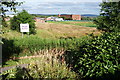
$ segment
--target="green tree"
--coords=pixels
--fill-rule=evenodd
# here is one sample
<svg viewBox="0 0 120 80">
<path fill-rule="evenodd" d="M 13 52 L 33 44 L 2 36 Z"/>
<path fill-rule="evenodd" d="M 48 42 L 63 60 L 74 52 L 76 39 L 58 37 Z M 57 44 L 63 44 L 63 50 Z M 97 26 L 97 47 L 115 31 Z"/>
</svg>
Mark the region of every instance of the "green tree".
<svg viewBox="0 0 120 80">
<path fill-rule="evenodd" d="M 1 14 L 0 19 L 0 35 L 2 32 L 2 27 L 7 27 L 7 23 L 5 21 L 5 16 L 6 18 L 5 12 L 11 11 L 16 12 L 16 8 L 14 7 L 19 6 L 24 2 L 16 2 L 13 0 L 1 0 L 0 3 L 0 16 Z M 3 43 L 0 38 L 0 44 Z"/>
<path fill-rule="evenodd" d="M 119 31 L 120 29 L 120 1 L 118 2 L 104 2 L 100 4 L 101 8 L 101 12 L 99 17 L 98 17 L 96 21 L 95 19 L 95 23 L 98 25 L 98 29 L 108 32 Z"/>
<path fill-rule="evenodd" d="M 5 17 L 6 17 L 5 13 L 9 11 L 17 12 L 15 11 L 17 11 L 15 7 L 18 6 L 19 6 L 24 2 L 16 2 L 13 0 L 1 0 L 0 3 L 0 9 L 1 19 L 2 23 L 1 24 L 2 26 L 7 27 L 7 23 L 5 21 Z"/>
<path fill-rule="evenodd" d="M 32 15 L 30 15 L 27 11 L 23 10 L 23 11 L 17 14 L 17 16 L 14 16 L 12 20 L 11 18 L 11 29 L 15 30 L 20 31 L 20 24 L 23 23 L 28 23 L 30 28 L 30 32 L 28 33 L 33 34 L 35 34 L 36 33 L 35 29 L 35 25 Z"/>
</svg>

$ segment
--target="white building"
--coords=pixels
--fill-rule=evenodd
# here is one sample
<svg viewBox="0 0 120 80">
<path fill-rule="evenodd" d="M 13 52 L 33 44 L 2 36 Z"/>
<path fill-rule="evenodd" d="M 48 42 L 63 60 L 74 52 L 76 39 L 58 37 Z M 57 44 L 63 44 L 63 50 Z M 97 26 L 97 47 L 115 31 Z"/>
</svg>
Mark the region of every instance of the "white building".
<svg viewBox="0 0 120 80">
<path fill-rule="evenodd" d="M 63 18 L 55 18 L 55 21 L 64 21 Z"/>
<path fill-rule="evenodd" d="M 53 17 L 49 17 L 45 20 L 57 21 L 64 21 L 63 18 Z"/>
</svg>

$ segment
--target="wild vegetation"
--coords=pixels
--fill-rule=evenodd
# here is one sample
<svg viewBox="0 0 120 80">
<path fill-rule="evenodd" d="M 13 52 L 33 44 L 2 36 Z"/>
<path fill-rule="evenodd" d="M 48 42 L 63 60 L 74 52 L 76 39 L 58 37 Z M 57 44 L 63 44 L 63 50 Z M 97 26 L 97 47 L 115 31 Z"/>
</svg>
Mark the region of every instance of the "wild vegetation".
<svg viewBox="0 0 120 80">
<path fill-rule="evenodd" d="M 102 8 L 101 10 L 101 14 L 95 22 L 97 23 L 98 29 L 105 31 L 101 36 L 96 36 L 98 37 L 93 36 L 93 39 L 92 39 L 84 44 L 79 46 L 79 49 L 75 49 L 70 51 L 68 51 L 68 56 L 66 53 L 68 63 L 74 67 L 73 70 L 80 74 L 82 78 L 86 79 L 97 80 L 105 80 L 103 79 L 109 80 L 111 79 L 118 80 L 120 75 L 120 58 L 119 60 L 120 54 L 120 35 L 119 28 L 120 28 L 119 24 L 116 19 L 120 16 L 116 13 L 118 12 L 119 14 L 120 6 L 120 2 L 105 2 L 101 4 Z M 70 61 L 72 58 L 72 62 Z M 118 20 L 119 22 L 119 19 Z"/>
<path fill-rule="evenodd" d="M 54 80 L 52 79 L 65 80 L 69 80 L 73 79 L 74 80 L 78 79 L 84 80 L 82 79 L 89 80 L 118 80 L 120 77 L 120 58 L 119 60 L 120 54 L 120 34 L 119 29 L 120 25 L 118 21 L 119 21 L 119 17 L 120 16 L 115 14 L 118 13 L 119 15 L 120 8 L 120 2 L 105 2 L 101 4 L 102 9 L 101 10 L 101 15 L 95 20 L 96 26 L 99 30 L 103 30 L 102 34 L 100 35 L 95 35 L 95 27 L 93 30 L 93 23 L 70 22 L 60 22 L 36 23 L 37 27 L 38 30 L 36 35 L 32 35 L 28 36 L 26 35 L 21 40 L 20 34 L 17 32 L 15 30 L 13 34 L 13 30 L 9 30 L 9 27 L 4 29 L 8 31 L 3 32 L 4 37 L 3 38 L 3 53 L 4 66 L 10 66 L 6 64 L 8 63 L 9 64 L 16 65 L 16 61 L 19 65 L 21 63 L 29 64 L 27 67 L 23 68 L 15 68 L 2 73 L 4 79 L 16 78 L 19 79 L 32 79 L 36 78 L 43 79 L 43 80 L 48 78 Z M 46 31 L 49 33 L 52 32 L 54 36 L 60 32 L 63 31 L 67 33 L 69 29 L 71 34 L 73 30 L 77 31 L 83 28 L 79 26 L 84 26 L 82 25 L 86 25 L 83 32 L 87 31 L 89 32 L 83 36 L 85 37 L 77 36 L 64 36 L 60 34 L 60 36 L 47 38 L 48 37 L 39 36 L 42 30 L 43 32 Z M 38 58 L 33 58 L 29 59 L 31 55 L 34 56 L 40 57 Z M 60 25 L 59 27 L 55 26 L 54 28 L 53 25 Z M 15 39 L 15 32 L 18 35 Z M 25 59 L 24 59 L 26 55 L 28 56 L 25 61 Z M 44 24 L 44 27 L 40 27 L 43 26 L 39 24 Z M 92 27 L 88 27 L 89 23 Z M 22 59 L 23 57 L 23 61 L 18 59 Z M 63 28 L 58 28 L 61 26 Z M 56 24 L 56 23 L 60 23 L 61 24 Z M 30 60 L 27 61 L 27 58 Z M 71 30 L 70 26 L 72 26 Z M 90 30 L 88 29 L 92 29 L 92 31 Z M 78 34 L 76 35 L 80 35 L 80 33 Z M 9 60 L 12 59 L 11 61 Z"/>
<path fill-rule="evenodd" d="M 69 64 L 70 65 L 74 66 L 73 70 L 74 70 L 82 76 L 80 77 L 87 78 L 91 78 L 93 80 L 98 80 L 99 77 L 99 80 L 109 79 L 113 79 L 117 80 L 120 74 L 118 74 L 118 73 L 120 69 L 120 63 L 119 65 L 120 59 L 119 60 L 120 54 L 120 33 L 112 32 L 114 33 L 104 33 L 103 35 L 95 37 L 91 40 L 87 42 L 82 45 L 79 46 L 79 49 L 75 49 L 70 51 L 65 55 L 70 57 L 67 58 L 67 60 Z M 72 63 L 71 61 L 72 59 Z"/>
<path fill-rule="evenodd" d="M 19 27 L 21 23 L 23 24 L 24 22 L 24 24 L 28 23 L 29 25 L 29 34 L 35 34 L 36 33 L 34 20 L 33 19 L 32 17 L 27 11 L 23 10 L 23 11 L 17 14 L 17 16 L 14 16 L 13 19 L 11 19 L 10 23 L 11 21 L 10 25 L 11 23 L 11 29 L 14 30 L 18 30 L 16 31 L 20 32 L 20 28 Z"/>
<path fill-rule="evenodd" d="M 21 39 L 21 37 L 16 39 L 12 39 L 8 40 L 9 39 L 3 39 L 4 44 L 3 45 L 3 54 L 4 52 L 3 57 L 3 59 L 7 59 L 5 58 L 9 59 L 10 57 L 11 55 L 11 57 L 16 56 L 16 57 L 21 56 L 30 55 L 34 55 L 33 53 L 36 51 L 46 49 L 50 50 L 48 49 L 56 48 L 61 49 L 59 48 L 63 49 L 61 48 L 68 49 L 77 48 L 76 44 L 77 45 L 81 45 L 84 40 L 89 38 L 85 37 L 84 39 L 82 38 L 71 38 L 55 39 L 45 39 L 37 37 L 31 36 L 27 37 L 29 36 L 27 36 Z"/>
<path fill-rule="evenodd" d="M 33 79 L 37 78 L 38 80 L 38 78 L 42 80 L 47 79 L 53 79 L 51 80 L 55 79 L 56 80 L 63 79 L 65 80 L 74 79 L 78 77 L 76 73 L 72 71 L 71 70 L 70 68 L 66 67 L 68 65 L 63 61 L 62 63 L 60 60 L 62 56 L 62 55 L 64 52 L 64 50 L 60 50 L 54 49 L 53 50 L 45 51 L 39 51 L 34 53 L 37 53 L 37 56 L 39 53 L 39 57 L 37 58 L 33 58 L 29 59 L 29 56 L 26 60 L 24 59 L 19 60 L 16 62 L 15 60 L 14 63 L 19 64 L 30 64 L 27 67 L 27 69 L 23 68 L 25 69 L 20 68 L 20 67 L 6 71 L 2 74 L 4 75 L 8 75 L 7 74 L 9 75 L 5 78 L 8 79 L 12 78 L 19 79 Z M 10 62 L 11 65 L 14 62 Z"/>
<path fill-rule="evenodd" d="M 37 34 L 33 35 L 29 35 L 25 34 L 23 38 L 22 38 L 20 33 L 14 30 L 10 30 L 10 26 L 3 28 L 3 34 L 0 36 L 4 38 L 3 39 L 2 41 L 4 42 L 3 47 L 3 58 L 2 56 L 4 63 L 3 61 L 3 66 L 11 66 L 20 64 L 24 63 L 24 61 L 27 64 L 32 63 L 36 63 L 34 64 L 29 64 L 33 66 L 30 68 L 31 67 L 27 68 L 31 70 L 28 71 L 30 75 L 31 73 L 31 77 L 36 78 L 54 78 L 67 79 L 76 78 L 77 76 L 77 74 L 75 72 L 71 71 L 71 68 L 67 67 L 67 64 L 65 62 L 61 64 L 62 61 L 59 59 L 60 57 L 58 56 L 58 59 L 54 62 L 52 67 L 51 68 L 51 63 L 47 65 L 44 65 L 40 59 L 41 63 L 38 64 L 38 59 L 36 57 L 34 60 L 30 60 L 26 61 L 24 60 L 19 63 L 18 60 L 14 60 L 14 59 L 17 59 L 14 57 L 35 56 L 42 56 L 42 54 L 39 54 L 37 51 L 41 50 L 46 51 L 52 49 L 56 49 L 61 50 L 61 49 L 65 50 L 77 48 L 77 45 L 81 45 L 86 39 L 90 39 L 89 38 L 88 36 L 81 38 L 74 36 L 75 37 L 67 36 L 70 34 L 64 36 L 60 34 L 59 37 L 50 37 L 49 39 L 49 33 L 47 37 L 43 37 L 38 34 L 42 34 L 40 33 L 38 33 L 41 29 L 49 31 L 45 26 L 43 27 L 37 25 Z M 3 73 L 3 77 L 4 76 L 8 74 L 10 74 L 6 77 L 5 77 L 6 79 L 15 78 L 21 79 L 25 79 L 27 75 L 27 78 L 29 78 L 28 73 L 24 72 L 25 70 L 17 68 L 16 69 L 10 70 L 6 71 L 8 72 Z M 37 65 L 39 68 L 41 64 L 43 65 L 40 67 L 44 67 L 44 69 L 41 68 L 41 70 L 34 69 L 33 67 Z M 65 30 L 66 26 L 69 26 L 67 29 L 69 29 L 70 26 L 71 31 L 72 30 L 72 26 L 70 25 L 66 25 L 60 28 Z M 60 31 L 59 28 L 57 29 L 57 26 L 53 26 L 53 30 L 56 30 Z M 34 71 L 37 70 L 38 72 L 39 73 L 34 72 L 36 73 L 32 74 L 32 71 Z M 21 73 L 21 72 L 25 74 L 18 76 L 16 75 Z M 92 33 L 92 30 L 91 30 L 87 32 L 90 34 Z M 47 55 L 49 55 L 51 53 L 48 51 Z M 46 59 L 45 53 L 43 59 L 45 58 Z M 48 26 L 48 28 L 51 28 L 51 26 Z M 78 29 L 82 27 L 77 27 Z M 55 71 L 51 71 L 54 69 L 55 69 Z M 41 72 L 41 76 L 39 76 L 40 74 Z M 66 33 L 67 31 L 63 32 Z M 59 53 L 58 51 L 56 54 Z M 13 60 L 12 62 L 11 59 L 13 59 Z M 56 35 L 54 34 L 53 34 L 54 36 Z M 53 50 L 52 54 L 54 52 Z M 44 23 L 47 24 L 49 23 Z M 83 34 L 86 35 L 88 34 Z M 50 66 L 49 68 L 47 67 Z M 85 27 L 84 29 L 86 29 Z M 56 34 L 58 34 L 57 32 Z M 81 35 L 83 35 L 82 33 Z M 17 38 L 16 36 L 17 34 Z M 37 60 L 37 64 L 36 62 Z M 31 62 L 32 61 L 34 62 Z M 57 61 L 59 62 L 56 62 Z"/>
</svg>

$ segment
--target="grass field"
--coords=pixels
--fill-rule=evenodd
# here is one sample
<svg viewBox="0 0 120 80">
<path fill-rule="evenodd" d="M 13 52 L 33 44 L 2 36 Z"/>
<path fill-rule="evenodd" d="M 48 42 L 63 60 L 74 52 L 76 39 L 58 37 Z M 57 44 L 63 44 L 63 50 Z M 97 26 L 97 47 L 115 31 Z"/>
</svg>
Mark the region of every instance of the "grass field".
<svg viewBox="0 0 120 80">
<path fill-rule="evenodd" d="M 55 38 L 53 39 L 64 37 L 64 38 L 71 37 L 78 37 L 76 38 L 80 37 L 93 33 L 96 35 L 100 34 L 100 32 L 94 27 L 85 27 L 78 25 L 70 25 L 78 22 L 71 22 L 71 24 L 64 24 L 60 22 L 61 23 L 56 22 L 52 23 L 43 23 L 37 22 L 35 23 L 37 28 L 36 27 L 37 33 L 36 35 L 29 35 L 31 36 L 36 36 L 42 38 L 53 38 L 51 39 Z M 4 34 L 0 35 L 2 38 L 9 38 L 7 39 L 12 38 L 20 38 L 22 37 L 22 33 L 17 32 L 12 30 L 9 29 L 11 28 L 4 28 L 2 29 L 4 32 Z M 28 36 L 28 35 L 24 35 L 24 37 Z"/>
<path fill-rule="evenodd" d="M 18 51 L 17 50 L 19 50 L 23 49 L 19 56 L 31 55 L 32 54 L 31 52 L 41 49 L 47 49 L 57 47 L 62 48 L 60 47 L 69 48 L 77 47 L 75 45 L 79 44 L 80 45 L 84 39 L 82 41 L 82 37 L 86 36 L 92 33 L 95 35 L 97 35 L 101 33 L 102 32 L 98 31 L 95 27 L 85 27 L 77 25 L 70 25 L 73 23 L 72 21 L 71 24 L 62 24 L 61 22 L 59 23 L 55 22 L 57 23 L 44 23 L 36 22 L 35 25 L 36 23 L 36 28 L 37 34 L 33 35 L 24 35 L 23 39 L 22 37 L 22 33 L 15 31 L 12 30 L 8 27 L 4 27 L 3 30 L 4 34 L 0 35 L 0 37 L 4 38 L 5 43 L 3 47 L 8 48 L 10 51 L 3 50 L 7 53 L 6 54 L 11 51 L 12 54 L 16 51 L 18 55 Z M 17 49 L 14 51 L 12 50 L 15 50 L 10 48 L 15 48 Z M 76 20 L 76 22 L 74 21 L 74 23 L 78 23 Z M 74 39 L 69 39 L 69 38 L 73 38 Z"/>
<path fill-rule="evenodd" d="M 70 24 L 66 24 L 66 22 L 49 22 L 51 23 L 47 22 L 49 23 L 44 23 L 36 22 L 37 30 L 37 36 L 40 36 L 46 38 L 53 38 L 68 37 L 81 37 L 91 33 L 95 33 L 93 34 L 98 35 L 100 32 L 94 27 L 84 27 L 76 24 L 79 24 L 79 22 L 70 22 Z M 93 25 L 95 24 L 90 24 Z M 87 23 L 86 21 L 85 23 Z M 82 24 L 84 24 L 83 22 Z M 75 24 L 77 25 L 74 25 Z"/>
<path fill-rule="evenodd" d="M 78 75 L 69 69 L 69 68 L 66 63 L 63 56 L 64 56 L 63 53 L 67 53 L 64 51 L 68 51 L 72 49 L 78 49 L 80 45 L 84 44 L 85 42 L 90 40 L 91 38 L 90 36 L 86 36 L 92 33 L 95 35 L 99 35 L 101 32 L 96 29 L 96 27 L 85 26 L 83 25 L 89 24 L 95 26 L 90 22 L 86 22 L 80 23 L 76 21 L 72 22 L 67 22 L 69 23 L 63 22 L 49 22 L 43 23 L 39 22 L 35 22 L 37 34 L 33 35 L 29 35 L 29 36 L 25 34 L 23 38 L 22 37 L 22 33 L 15 31 L 10 29 L 10 27 L 5 27 L 2 29 L 3 33 L 0 37 L 4 38 L 3 39 L 4 44 L 3 45 L 3 58 L 4 60 L 3 67 L 13 66 L 21 64 L 30 64 L 34 66 L 30 68 L 31 72 L 29 73 L 33 73 L 36 77 L 39 73 L 35 73 L 35 74 L 32 72 L 35 71 L 33 67 L 37 65 L 42 70 L 35 69 L 37 70 L 41 73 L 45 73 L 41 75 L 43 75 L 43 77 L 46 77 L 46 73 L 48 75 L 54 75 L 52 76 L 56 78 L 56 76 L 63 78 L 62 77 L 62 76 L 65 77 L 67 76 L 71 78 L 71 77 L 75 77 Z M 15 71 L 13 70 L 10 74 L 12 74 L 17 71 Z M 27 56 L 29 58 L 24 58 Z M 38 57 L 33 57 L 33 56 L 37 56 Z M 43 54 L 43 50 L 45 54 Z M 60 63 L 63 62 L 63 64 Z M 44 69 L 41 68 L 45 67 L 44 68 Z M 51 58 L 54 57 L 53 59 Z M 70 76 L 67 75 L 69 74 Z M 56 51 L 57 49 L 57 53 Z M 20 57 L 24 57 L 22 58 Z M 40 51 L 42 52 L 39 52 Z M 31 57 L 33 58 L 30 58 Z M 19 59 L 16 59 L 17 58 Z M 49 76 L 48 77 L 49 79 Z"/>
<path fill-rule="evenodd" d="M 24 35 L 24 38 L 22 38 L 22 34 L 16 31 L 11 30 L 9 27 L 3 28 L 3 30 L 4 34 L 0 35 L 0 37 L 4 38 L 5 43 L 3 47 L 4 48 L 6 48 L 10 50 L 11 51 L 4 50 L 6 55 L 10 52 L 11 52 L 10 55 L 13 53 L 15 54 L 19 54 L 19 56 L 22 56 L 31 55 L 32 53 L 33 52 L 40 49 L 44 49 L 44 48 L 46 49 L 59 47 L 60 48 L 64 47 L 66 49 L 71 48 L 75 48 L 78 44 L 80 45 L 84 39 L 81 38 L 87 35 L 92 33 L 96 35 L 100 34 L 102 32 L 98 31 L 95 27 L 85 27 L 77 25 L 70 25 L 75 23 L 79 23 L 77 21 L 75 22 L 74 20 L 74 23 L 72 22 L 70 22 L 72 24 L 66 24 L 55 22 L 57 23 L 43 23 L 37 22 L 35 23 L 36 25 L 37 34 L 28 36 L 29 35 Z M 69 39 L 69 38 L 73 38 L 74 39 Z M 20 50 L 21 52 L 17 51 Z M 14 49 L 11 48 L 16 48 Z M 85 23 L 87 23 L 86 21 Z"/>
<path fill-rule="evenodd" d="M 63 24 L 75 25 L 87 27 L 96 27 L 96 24 L 93 23 L 93 21 L 48 21 L 48 23 L 52 23 Z"/>
<path fill-rule="evenodd" d="M 52 38 L 52 39 L 64 37 L 64 38 L 71 37 L 80 37 L 84 36 L 88 34 L 95 33 L 93 34 L 98 35 L 100 32 L 94 27 L 86 27 L 83 25 L 95 26 L 95 24 L 93 24 L 93 22 L 88 21 L 90 22 L 83 21 L 85 22 L 73 21 L 67 21 L 65 22 L 49 22 L 45 23 L 35 22 L 36 26 L 37 34 L 35 35 L 30 35 L 32 36 L 36 36 L 42 38 Z M 18 32 L 11 30 L 9 29 L 11 28 L 5 28 L 1 29 L 4 31 L 4 34 L 0 35 L 2 38 L 21 38 L 22 36 L 22 34 Z M 23 35 L 26 36 L 28 35 Z"/>
</svg>

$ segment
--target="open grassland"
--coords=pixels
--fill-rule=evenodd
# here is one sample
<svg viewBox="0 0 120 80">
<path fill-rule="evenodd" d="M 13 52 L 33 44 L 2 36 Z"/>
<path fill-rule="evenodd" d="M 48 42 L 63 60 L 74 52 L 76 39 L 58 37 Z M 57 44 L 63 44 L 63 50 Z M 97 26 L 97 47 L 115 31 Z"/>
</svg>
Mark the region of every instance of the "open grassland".
<svg viewBox="0 0 120 80">
<path fill-rule="evenodd" d="M 10 28 L 9 27 L 3 28 L 3 33 L 4 34 L 0 35 L 3 39 L 4 45 L 3 43 L 3 48 L 4 56 L 12 57 L 17 56 L 24 56 L 29 55 L 27 56 L 33 55 L 33 52 L 44 49 L 49 49 L 47 50 L 54 48 L 58 48 L 71 49 L 76 48 L 84 42 L 82 41 L 84 41 L 89 38 L 87 37 L 83 37 L 86 36 L 89 34 L 94 33 L 92 34 L 96 35 L 100 34 L 100 30 L 99 32 L 95 27 L 84 27 L 77 25 L 64 24 L 48 23 L 44 23 L 36 22 L 35 25 L 36 23 L 36 28 L 37 34 L 33 35 L 29 35 L 29 36 L 25 34 L 23 38 L 22 39 L 22 34 L 16 31 L 10 30 Z"/>
<path fill-rule="evenodd" d="M 83 21 L 48 21 L 48 23 L 52 23 L 63 24 L 75 25 L 87 27 L 96 27 L 96 23 L 95 25 L 93 21 L 87 21 L 81 20 Z"/>
<path fill-rule="evenodd" d="M 90 22 L 87 22 L 83 21 L 85 22 L 73 21 L 68 21 L 66 22 L 49 22 L 51 23 L 47 22 L 47 23 L 36 22 L 35 21 L 36 27 L 37 34 L 35 35 L 31 35 L 29 36 L 34 36 L 42 38 L 53 38 L 51 39 L 60 38 L 75 37 L 77 38 L 80 37 L 87 35 L 92 33 L 96 35 L 100 34 L 100 30 L 99 32 L 95 27 L 84 27 L 84 25 L 92 23 L 90 24 L 94 26 L 94 25 L 93 23 L 89 21 Z M 5 34 L 0 35 L 0 37 L 5 38 L 9 38 L 7 39 L 12 38 L 20 38 L 22 37 L 22 33 L 17 32 L 12 30 L 9 29 L 11 28 L 4 28 L 2 29 L 4 33 Z M 24 37 L 27 36 L 29 35 L 24 35 Z M 78 25 L 81 24 L 83 25 Z"/>
<path fill-rule="evenodd" d="M 100 30 L 99 32 L 95 27 L 85 27 L 78 25 L 70 25 L 78 22 L 71 22 L 71 24 L 60 24 L 63 22 L 58 22 L 48 23 L 44 23 L 36 22 L 37 30 L 37 36 L 40 36 L 46 38 L 58 38 L 65 37 L 63 38 L 72 37 L 81 37 L 92 33 L 96 35 L 100 34 Z"/>
<path fill-rule="evenodd" d="M 3 33 L 4 34 L 0 35 L 3 39 L 4 44 L 3 45 L 3 67 L 8 67 L 17 65 L 21 64 L 30 64 L 28 68 L 30 70 L 29 73 L 34 78 L 52 78 L 64 78 L 68 77 L 68 79 L 69 80 L 69 78 L 75 78 L 78 76 L 75 72 L 71 71 L 72 67 L 73 66 L 68 65 L 67 62 L 65 55 L 66 54 L 68 53 L 69 55 L 69 51 L 76 49 L 79 49 L 79 46 L 84 44 L 92 38 L 93 37 L 87 36 L 92 34 L 97 35 L 98 35 L 102 32 L 98 31 L 95 27 L 86 27 L 78 25 L 70 25 L 75 23 L 75 22 L 70 24 L 56 23 L 44 23 L 36 22 L 35 21 L 37 34 L 33 35 L 30 35 L 24 34 L 24 36 L 22 39 L 22 34 L 16 31 L 10 30 L 10 28 L 9 27 L 3 28 Z M 16 78 L 16 76 L 11 76 L 11 74 L 12 74 L 16 75 L 18 71 L 13 70 L 9 70 L 4 73 L 5 74 L 9 73 L 10 75 L 7 77 L 9 78 L 13 77 Z M 22 72 L 23 76 L 25 76 L 24 72 L 23 74 Z M 19 70 L 22 71 L 22 70 L 23 69 Z M 40 75 L 42 76 L 39 76 Z"/>
<path fill-rule="evenodd" d="M 83 37 L 86 36 L 89 34 L 94 33 L 92 34 L 96 35 L 100 34 L 100 30 L 99 32 L 95 27 L 84 27 L 76 25 L 64 24 L 48 23 L 44 23 L 36 22 L 35 25 L 36 23 L 36 28 L 37 34 L 33 35 L 29 35 L 29 36 L 25 34 L 23 38 L 22 39 L 22 34 L 16 31 L 10 30 L 10 28 L 9 27 L 3 28 L 3 30 L 4 34 L 0 35 L 3 39 L 4 44 L 3 45 L 3 49 L 4 55 L 9 57 L 12 56 L 12 57 L 15 56 L 20 56 L 33 55 L 33 52 L 36 51 L 40 50 L 45 49 L 60 48 L 69 49 L 77 48 L 77 46 L 82 44 L 87 38 L 88 40 L 88 37 Z M 12 55 L 13 54 L 15 55 Z"/>
<path fill-rule="evenodd" d="M 9 27 L 4 27 L 3 26 L 2 31 L 4 33 L 0 34 L 0 37 L 8 39 L 17 38 L 18 38 L 22 36 L 21 33 L 10 29 Z"/>
</svg>

